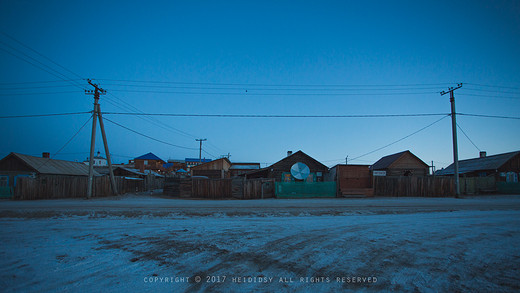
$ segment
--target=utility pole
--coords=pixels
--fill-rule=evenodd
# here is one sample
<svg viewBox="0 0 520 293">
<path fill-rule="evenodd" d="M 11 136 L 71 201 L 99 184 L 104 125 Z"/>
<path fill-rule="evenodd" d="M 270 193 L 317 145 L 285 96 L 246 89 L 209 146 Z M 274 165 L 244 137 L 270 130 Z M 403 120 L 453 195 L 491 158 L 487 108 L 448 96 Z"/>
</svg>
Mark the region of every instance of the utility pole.
<svg viewBox="0 0 520 293">
<path fill-rule="evenodd" d="M 348 162 L 348 154 L 345 159 L 345 163 L 347 166 Z"/>
<path fill-rule="evenodd" d="M 458 155 L 457 132 L 456 116 L 455 105 L 454 91 L 462 87 L 462 83 L 458 83 L 457 87 L 450 87 L 447 91 L 443 91 L 439 94 L 442 96 L 448 93 L 450 93 L 451 112 L 453 145 L 454 169 L 455 189 L 456 195 L 454 196 L 458 197 L 460 196 L 459 173 Z"/>
<path fill-rule="evenodd" d="M 106 94 L 106 91 L 95 84 L 89 79 L 86 80 L 90 85 L 94 87 L 94 90 L 85 90 L 85 94 L 90 95 L 94 95 L 94 102 L 93 119 L 91 141 L 90 151 L 89 168 L 89 172 L 87 192 L 87 197 L 88 199 L 92 197 L 93 181 L 94 152 L 95 146 L 96 128 L 96 123 L 98 118 L 104 145 L 105 152 L 107 159 L 112 190 L 115 196 L 118 194 L 114 176 L 112 168 L 111 158 L 108 146 L 108 144 L 101 112 L 99 103 L 100 95 Z"/>
<path fill-rule="evenodd" d="M 199 164 L 203 163 L 201 161 L 202 158 L 201 155 L 202 147 L 202 143 L 203 141 L 207 141 L 207 139 L 206 138 L 202 139 L 197 139 L 195 140 L 200 142 L 199 153 Z"/>
</svg>

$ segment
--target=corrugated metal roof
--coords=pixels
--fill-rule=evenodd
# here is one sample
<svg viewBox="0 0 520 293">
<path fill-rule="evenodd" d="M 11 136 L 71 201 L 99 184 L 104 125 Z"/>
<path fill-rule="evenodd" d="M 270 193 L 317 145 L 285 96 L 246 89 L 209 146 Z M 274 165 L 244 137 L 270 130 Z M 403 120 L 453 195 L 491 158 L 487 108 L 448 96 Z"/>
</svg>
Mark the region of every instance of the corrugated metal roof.
<svg viewBox="0 0 520 293">
<path fill-rule="evenodd" d="M 520 150 L 515 152 L 513 152 L 489 156 L 482 158 L 477 158 L 465 160 L 459 160 L 459 174 L 469 173 L 477 171 L 492 170 L 497 170 L 508 161 L 512 159 L 516 155 L 520 154 Z M 454 165 L 452 164 L 444 169 L 438 171 L 434 173 L 441 176 L 446 175 L 454 175 Z"/>
<path fill-rule="evenodd" d="M 198 164 L 199 160 L 198 158 L 197 158 L 185 158 L 185 162 L 197 162 Z M 209 159 L 201 159 L 201 162 L 204 163 L 210 162 L 213 160 Z"/>
<path fill-rule="evenodd" d="M 138 157 L 133 160 L 157 160 L 164 161 L 154 154 L 150 152 L 151 153 L 148 153 L 139 157 Z"/>
<path fill-rule="evenodd" d="M 48 158 L 38 157 L 15 153 L 11 153 L 17 157 L 40 174 L 59 175 L 86 176 L 88 176 L 89 172 L 89 166 L 82 163 L 68 161 L 58 160 Z M 94 171 L 94 176 L 99 176 L 100 174 L 98 172 Z"/>
</svg>

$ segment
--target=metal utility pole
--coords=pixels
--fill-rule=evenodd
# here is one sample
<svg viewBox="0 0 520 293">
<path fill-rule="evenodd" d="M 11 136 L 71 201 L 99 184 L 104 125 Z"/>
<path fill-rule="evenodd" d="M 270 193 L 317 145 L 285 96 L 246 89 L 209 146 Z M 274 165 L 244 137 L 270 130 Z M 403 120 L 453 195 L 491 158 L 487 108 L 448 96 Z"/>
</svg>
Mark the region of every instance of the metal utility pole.
<svg viewBox="0 0 520 293">
<path fill-rule="evenodd" d="M 115 196 L 118 194 L 112 167 L 111 159 L 107 140 L 101 113 L 99 102 L 100 95 L 106 94 L 106 91 L 95 84 L 89 79 L 86 80 L 90 85 L 94 87 L 94 90 L 85 90 L 85 94 L 94 95 L 94 104 L 93 119 L 91 141 L 90 151 L 89 168 L 89 174 L 87 192 L 87 198 L 92 198 L 93 180 L 94 152 L 95 146 L 96 128 L 96 123 L 98 118 L 104 145 L 105 152 L 107 159 L 112 190 Z"/>
<path fill-rule="evenodd" d="M 447 91 L 443 91 L 439 94 L 444 95 L 450 93 L 451 112 L 452 124 L 453 147 L 454 167 L 454 171 L 455 187 L 456 197 L 460 196 L 459 173 L 458 155 L 457 132 L 456 113 L 455 108 L 455 104 L 454 91 L 462 87 L 462 83 L 458 83 L 457 87 L 450 87 Z"/>
<path fill-rule="evenodd" d="M 206 138 L 202 139 L 197 139 L 195 140 L 200 142 L 199 153 L 199 164 L 203 163 L 201 161 L 202 142 L 204 141 L 208 141 L 207 140 Z"/>
</svg>

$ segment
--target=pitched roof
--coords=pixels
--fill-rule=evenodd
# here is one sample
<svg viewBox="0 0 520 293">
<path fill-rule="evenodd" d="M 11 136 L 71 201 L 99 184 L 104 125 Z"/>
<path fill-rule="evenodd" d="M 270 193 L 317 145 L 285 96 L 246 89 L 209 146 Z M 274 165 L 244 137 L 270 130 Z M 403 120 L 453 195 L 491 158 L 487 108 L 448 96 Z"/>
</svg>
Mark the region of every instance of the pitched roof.
<svg viewBox="0 0 520 293">
<path fill-rule="evenodd" d="M 8 156 L 14 156 L 22 161 L 36 172 L 40 174 L 64 175 L 83 176 L 88 176 L 89 172 L 89 166 L 82 163 L 74 162 L 70 161 L 58 160 L 48 158 L 38 157 L 16 153 L 12 153 Z M 99 176 L 100 174 L 98 172 L 94 171 L 94 176 Z"/>
<path fill-rule="evenodd" d="M 404 154 L 405 153 L 410 151 L 407 151 L 409 150 L 397 153 L 383 157 L 376 162 L 372 165 L 372 169 L 376 170 L 379 169 L 385 169 L 387 168 Z"/>
<path fill-rule="evenodd" d="M 315 162 L 321 169 L 325 170 L 329 170 L 329 168 L 320 162 L 303 152 L 303 151 L 300 150 L 284 158 L 268 167 L 266 168 L 270 168 L 279 163 L 289 159 L 294 156 L 298 155 L 302 155 L 310 160 Z"/>
<path fill-rule="evenodd" d="M 423 162 L 423 161 L 408 150 L 401 152 L 390 155 L 383 157 L 373 164 L 371 168 L 373 170 L 378 170 L 385 169 L 389 168 L 392 164 L 398 160 L 404 155 L 408 153 L 419 160 L 421 162 L 425 165 L 427 166 L 427 164 Z"/>
<path fill-rule="evenodd" d="M 136 158 L 133 160 L 153 160 L 164 161 L 154 154 L 151 152 Z"/>
<path fill-rule="evenodd" d="M 477 171 L 492 170 L 496 170 L 506 163 L 514 157 L 520 154 L 520 150 L 515 152 L 513 152 L 495 155 L 489 156 L 482 158 L 476 158 L 464 160 L 459 160 L 459 174 L 469 173 Z M 454 165 L 452 164 L 445 168 L 434 173 L 437 175 L 454 175 Z"/>
</svg>

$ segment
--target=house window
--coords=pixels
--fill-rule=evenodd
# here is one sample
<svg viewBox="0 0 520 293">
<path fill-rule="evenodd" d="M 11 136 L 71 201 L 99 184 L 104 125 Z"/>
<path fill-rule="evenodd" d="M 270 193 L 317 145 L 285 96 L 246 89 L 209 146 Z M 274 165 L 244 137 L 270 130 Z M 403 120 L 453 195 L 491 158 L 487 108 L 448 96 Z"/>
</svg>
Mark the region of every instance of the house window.
<svg viewBox="0 0 520 293">
<path fill-rule="evenodd" d="M 507 172 L 506 175 L 506 182 L 518 182 L 518 175 L 514 172 Z"/>
<path fill-rule="evenodd" d="M 7 176 L 0 176 L 0 187 L 8 187 L 9 185 L 9 180 L 8 182 L 9 177 Z"/>
<path fill-rule="evenodd" d="M 148 160 L 145 160 L 144 163 L 144 165 L 148 165 Z"/>
</svg>

